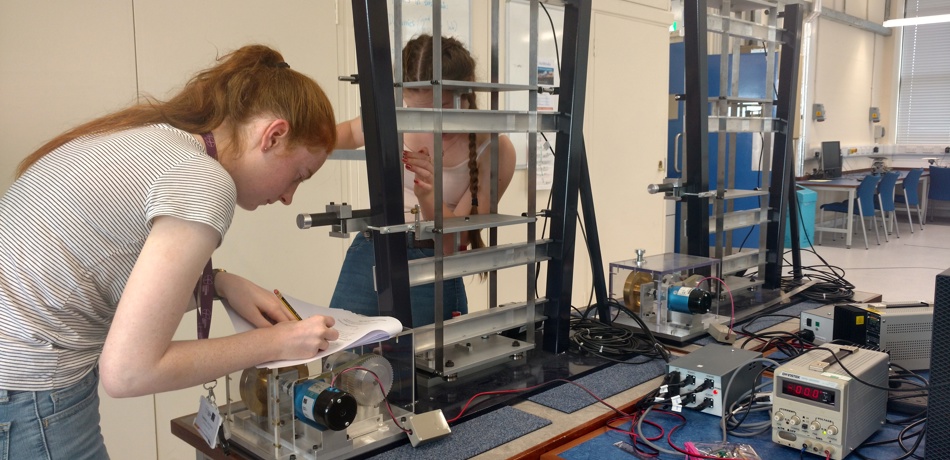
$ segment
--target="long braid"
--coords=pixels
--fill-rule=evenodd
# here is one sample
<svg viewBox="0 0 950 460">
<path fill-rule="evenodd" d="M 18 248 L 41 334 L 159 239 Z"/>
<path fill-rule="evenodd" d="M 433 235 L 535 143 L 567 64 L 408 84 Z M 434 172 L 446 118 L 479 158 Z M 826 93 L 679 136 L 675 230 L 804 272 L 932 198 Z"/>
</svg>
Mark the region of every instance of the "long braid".
<svg viewBox="0 0 950 460">
<path fill-rule="evenodd" d="M 470 190 L 472 199 L 471 204 L 472 205 L 471 214 L 474 215 L 478 214 L 479 168 L 478 170 L 476 137 L 475 133 L 469 133 L 469 159 L 468 164 L 470 176 Z M 469 230 L 469 239 L 473 248 L 478 248 L 485 247 L 485 244 L 481 237 L 480 231 L 476 230 Z"/>
<path fill-rule="evenodd" d="M 424 81 L 429 81 L 433 80 L 432 69 L 432 35 L 422 34 L 411 39 L 403 49 L 403 82 Z M 452 37 L 442 37 L 442 78 L 448 80 L 475 81 L 475 60 L 461 42 Z M 470 176 L 470 188 L 472 199 L 472 214 L 478 214 L 479 173 L 477 159 L 477 139 L 475 133 L 469 133 L 469 158 L 468 165 Z M 473 230 L 468 232 L 469 240 L 473 248 L 486 247 L 479 231 Z M 469 92 L 461 96 L 469 102 L 469 109 L 477 109 L 475 93 Z M 406 91 L 416 91 L 414 88 Z"/>
<path fill-rule="evenodd" d="M 477 138 L 475 133 L 469 133 L 469 159 L 468 164 L 470 175 L 471 209 L 470 215 L 476 215 L 480 212 L 478 210 L 479 172 L 477 158 Z M 474 249 L 485 247 L 486 245 L 479 230 L 470 230 L 468 233 L 470 245 Z M 488 275 L 486 271 L 479 274 L 479 280 L 484 281 Z M 473 105 L 474 107 L 474 94 L 470 94 Z"/>
<path fill-rule="evenodd" d="M 468 165 L 470 177 L 471 207 L 471 215 L 478 215 L 479 170 L 477 159 L 477 137 L 475 133 L 469 133 L 469 156 Z M 473 249 L 481 248 L 486 246 L 479 230 L 471 230 L 468 234 L 471 245 Z M 470 92 L 461 96 L 466 98 L 469 103 L 469 109 L 473 110 L 477 110 L 477 101 L 474 92 Z"/>
</svg>

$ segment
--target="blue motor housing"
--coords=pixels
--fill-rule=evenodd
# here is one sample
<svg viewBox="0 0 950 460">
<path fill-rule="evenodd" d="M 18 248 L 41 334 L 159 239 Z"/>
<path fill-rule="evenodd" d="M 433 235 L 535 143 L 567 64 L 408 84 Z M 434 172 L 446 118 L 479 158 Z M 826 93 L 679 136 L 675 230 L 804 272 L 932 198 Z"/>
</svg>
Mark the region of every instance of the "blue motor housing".
<svg viewBox="0 0 950 460">
<path fill-rule="evenodd" d="M 305 423 L 321 430 L 329 429 L 335 431 L 340 431 L 347 428 L 354 421 L 357 411 L 357 403 L 354 397 L 348 393 L 332 386 L 324 380 L 312 380 L 299 383 L 294 386 L 294 410 L 296 417 Z"/>
<path fill-rule="evenodd" d="M 713 295 L 709 292 L 698 288 L 694 288 L 683 286 L 671 286 L 668 290 L 668 310 L 689 314 L 704 314 L 710 311 Z"/>
</svg>

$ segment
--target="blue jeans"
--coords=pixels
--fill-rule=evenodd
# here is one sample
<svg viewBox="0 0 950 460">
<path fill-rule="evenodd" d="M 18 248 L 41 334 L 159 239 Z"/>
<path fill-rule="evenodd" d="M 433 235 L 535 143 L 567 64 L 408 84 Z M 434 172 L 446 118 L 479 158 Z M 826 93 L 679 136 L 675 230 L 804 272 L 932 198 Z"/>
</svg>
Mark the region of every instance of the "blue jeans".
<svg viewBox="0 0 950 460">
<path fill-rule="evenodd" d="M 340 308 L 368 316 L 375 316 L 379 315 L 373 268 L 376 264 L 373 241 L 361 233 L 356 236 L 347 252 L 330 305 L 331 308 Z M 413 328 L 434 323 L 434 284 L 427 284 L 410 288 L 410 300 L 412 307 Z M 451 319 L 454 310 L 463 314 L 467 313 L 467 298 L 462 278 L 443 281 L 443 319 Z M 408 248 L 407 257 L 411 260 L 433 256 L 434 251 L 430 249 Z"/>
<path fill-rule="evenodd" d="M 64 388 L 45 391 L 17 391 L 0 389 L 0 460 L 31 459 L 109 459 L 100 428 L 98 385 L 98 370 L 94 369 L 76 384 Z"/>
</svg>

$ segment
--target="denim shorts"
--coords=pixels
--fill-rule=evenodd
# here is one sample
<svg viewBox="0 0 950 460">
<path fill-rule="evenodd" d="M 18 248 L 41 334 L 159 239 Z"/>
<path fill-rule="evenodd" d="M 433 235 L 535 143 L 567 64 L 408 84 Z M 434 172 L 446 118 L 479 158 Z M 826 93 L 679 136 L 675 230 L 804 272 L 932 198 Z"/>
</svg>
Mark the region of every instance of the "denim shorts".
<svg viewBox="0 0 950 460">
<path fill-rule="evenodd" d="M 378 316 L 378 299 L 373 272 L 375 264 L 375 252 L 372 240 L 361 233 L 356 236 L 347 252 L 330 304 L 330 308 L 340 308 L 368 316 Z M 410 288 L 410 301 L 412 305 L 413 328 L 434 323 L 434 284 L 427 284 Z M 443 319 L 451 319 L 455 311 L 463 314 L 467 313 L 467 297 L 462 278 L 443 281 Z M 407 248 L 409 260 L 432 257 L 434 250 L 425 248 Z"/>
<path fill-rule="evenodd" d="M 77 383 L 64 388 L 44 391 L 20 391 L 0 389 L 0 460 L 29 459 L 109 459 L 100 428 L 98 385 L 98 370 L 94 369 Z"/>
</svg>

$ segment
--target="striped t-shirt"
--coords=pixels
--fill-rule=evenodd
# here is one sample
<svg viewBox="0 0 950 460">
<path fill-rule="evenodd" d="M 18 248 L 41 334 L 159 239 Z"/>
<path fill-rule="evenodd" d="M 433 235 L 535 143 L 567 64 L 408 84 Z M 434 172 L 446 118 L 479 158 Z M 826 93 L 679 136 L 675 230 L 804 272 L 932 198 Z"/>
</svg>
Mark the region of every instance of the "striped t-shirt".
<svg viewBox="0 0 950 460">
<path fill-rule="evenodd" d="M 0 389 L 35 391 L 60 388 L 77 382 L 96 366 L 118 303 L 132 269 L 150 231 L 152 220 L 158 216 L 173 216 L 210 225 L 224 236 L 232 220 L 236 203 L 236 186 L 227 171 L 206 154 L 204 146 L 191 134 L 163 124 L 76 139 L 47 154 L 27 170 L 0 199 Z"/>
</svg>

